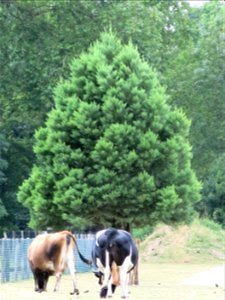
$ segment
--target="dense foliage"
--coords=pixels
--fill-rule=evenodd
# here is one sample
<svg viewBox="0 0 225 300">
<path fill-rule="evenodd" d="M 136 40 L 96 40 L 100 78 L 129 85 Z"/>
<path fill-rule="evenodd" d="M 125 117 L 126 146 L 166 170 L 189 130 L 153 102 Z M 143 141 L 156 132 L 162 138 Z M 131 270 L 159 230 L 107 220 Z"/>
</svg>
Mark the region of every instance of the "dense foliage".
<svg viewBox="0 0 225 300">
<path fill-rule="evenodd" d="M 224 169 L 225 161 L 225 153 L 216 160 L 214 164 L 211 168 L 208 178 L 204 182 L 202 194 L 202 200 L 199 205 L 198 209 L 203 216 L 207 215 L 213 220 L 221 224 L 225 227 L 225 200 L 224 202 L 225 196 L 225 167 Z"/>
<path fill-rule="evenodd" d="M 178 105 L 181 106 L 192 120 L 191 133 L 191 141 L 193 145 L 193 155 L 194 153 L 193 165 L 202 181 L 208 177 L 208 173 L 216 158 L 223 153 L 225 148 L 224 119 L 225 101 L 224 103 L 225 86 L 224 82 L 225 74 L 224 62 L 225 56 L 225 41 L 224 37 L 225 33 L 224 21 L 225 9 L 225 5 L 212 1 L 200 9 L 198 9 L 190 14 L 194 24 L 193 38 L 189 43 L 189 47 L 178 55 L 178 60 L 174 68 L 172 78 L 169 73 L 167 77 L 172 80 L 169 87 L 170 93 Z M 175 79 L 177 84 L 173 85 Z"/>
<path fill-rule="evenodd" d="M 3 135 L 1 133 L 0 136 L 0 219 L 1 219 L 6 216 L 7 216 L 7 212 L 5 206 L 2 201 L 1 196 L 3 193 L 3 188 L 6 180 L 5 171 L 7 168 L 7 161 L 2 158 L 4 153 L 7 149 L 8 148 L 7 145 L 6 141 Z"/>
<path fill-rule="evenodd" d="M 32 226 L 37 228 L 49 226 L 57 227 L 66 223 L 76 225 L 87 220 L 93 225 L 115 226 L 129 228 L 129 224 L 152 223 L 161 220 L 165 222 L 189 220 L 193 203 L 199 199 L 199 185 L 191 168 L 191 149 L 187 139 L 188 137 L 189 122 L 181 111 L 170 109 L 166 102 L 166 96 L 157 79 L 155 72 L 144 62 L 132 44 L 124 46 L 111 34 L 104 34 L 98 42 L 79 58 L 74 60 L 71 66 L 71 74 L 68 80 L 59 84 L 55 92 L 55 108 L 50 112 L 45 127 L 37 130 L 34 150 L 37 156 L 37 162 L 32 171 L 30 178 L 24 182 L 18 195 L 20 200 L 30 210 Z"/>
<path fill-rule="evenodd" d="M 33 152 L 34 136 L 34 131 L 45 123 L 47 113 L 53 108 L 53 89 L 61 76 L 65 78 L 69 75 L 69 64 L 72 58 L 76 57 L 98 38 L 100 33 L 111 28 L 125 44 L 130 40 L 136 45 L 142 56 L 158 73 L 158 78 L 166 89 L 166 94 L 170 96 L 168 102 L 173 106 L 181 107 L 192 122 L 190 129 L 190 138 L 193 149 L 193 166 L 199 178 L 204 182 L 208 177 L 215 159 L 224 153 L 224 119 L 223 115 L 224 107 L 224 66 L 224 14 L 225 7 L 221 1 L 212 1 L 200 8 L 190 8 L 186 2 L 153 0 L 149 1 L 125 1 L 101 0 L 85 1 L 81 0 L 71 1 L 7 0 L 0 0 L 0 130 L 1 134 L 0 143 L 0 197 L 1 201 L 0 228 L 24 228 L 29 218 L 28 212 L 17 200 L 16 196 L 18 187 L 29 174 L 32 166 L 36 159 Z M 207 213 L 207 202 L 203 201 Z"/>
</svg>

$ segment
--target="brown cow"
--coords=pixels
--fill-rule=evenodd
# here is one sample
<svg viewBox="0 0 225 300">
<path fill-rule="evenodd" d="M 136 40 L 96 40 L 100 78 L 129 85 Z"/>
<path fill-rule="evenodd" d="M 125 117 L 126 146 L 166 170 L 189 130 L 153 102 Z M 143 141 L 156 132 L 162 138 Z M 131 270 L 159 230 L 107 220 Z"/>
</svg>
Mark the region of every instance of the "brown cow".
<svg viewBox="0 0 225 300">
<path fill-rule="evenodd" d="M 73 282 L 73 292 L 70 294 L 79 294 L 79 291 L 76 286 L 74 263 L 75 260 L 74 255 L 74 244 L 76 247 L 79 255 L 82 261 L 88 264 L 91 264 L 91 261 L 87 259 L 80 253 L 76 240 L 74 236 L 71 232 L 67 231 L 56 232 L 58 233 L 46 234 L 41 234 L 35 237 L 28 249 L 28 257 L 31 269 L 33 273 L 35 284 L 35 291 L 39 292 L 46 291 L 48 279 L 50 275 L 56 275 L 56 283 L 54 289 L 56 292 L 59 288 L 60 280 L 63 272 L 68 266 Z"/>
</svg>

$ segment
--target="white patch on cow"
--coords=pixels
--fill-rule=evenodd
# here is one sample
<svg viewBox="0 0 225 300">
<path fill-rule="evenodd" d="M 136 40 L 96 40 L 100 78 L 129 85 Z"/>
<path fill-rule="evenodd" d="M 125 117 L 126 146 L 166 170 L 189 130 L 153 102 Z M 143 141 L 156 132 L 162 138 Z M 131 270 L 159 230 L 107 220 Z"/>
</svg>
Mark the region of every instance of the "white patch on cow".
<svg viewBox="0 0 225 300">
<path fill-rule="evenodd" d="M 107 286 L 108 287 L 107 292 L 107 297 L 111 297 L 112 296 L 111 283 L 111 279 L 110 281 L 111 276 L 111 272 L 109 262 L 109 253 L 106 249 L 105 254 L 105 268 L 104 266 L 99 258 L 96 259 L 96 264 L 98 268 L 104 275 L 104 277 L 103 286 Z"/>
<path fill-rule="evenodd" d="M 96 258 L 96 264 L 99 270 L 103 273 L 104 273 L 104 268 L 103 264 L 102 264 L 100 259 L 98 258 Z"/>
<path fill-rule="evenodd" d="M 96 246 L 99 247 L 98 239 L 101 235 L 105 233 L 106 229 L 105 229 L 103 230 L 102 230 L 98 232 L 97 231 L 96 238 Z"/>
<path fill-rule="evenodd" d="M 71 276 L 72 278 L 73 283 L 74 291 L 77 289 L 76 284 L 76 280 L 75 269 L 74 264 L 75 266 L 74 257 L 73 248 L 71 249 L 69 248 L 67 253 L 66 260 L 67 265 Z"/>
<path fill-rule="evenodd" d="M 44 264 L 42 268 L 45 270 L 52 271 L 53 271 L 54 273 L 55 269 L 54 265 L 52 261 L 47 261 L 45 262 L 44 263 Z"/>
<path fill-rule="evenodd" d="M 106 249 L 105 254 L 105 260 L 104 277 L 103 286 L 107 286 L 108 287 L 107 292 L 107 297 L 111 297 L 112 295 L 111 282 L 110 277 L 111 279 L 111 273 L 109 261 L 109 253 Z"/>
<path fill-rule="evenodd" d="M 106 249 L 105 254 L 105 261 L 104 276 L 104 280 L 103 285 L 106 285 L 110 277 L 110 272 L 109 257 L 109 253 Z"/>
<path fill-rule="evenodd" d="M 128 296 L 128 273 L 133 267 L 134 266 L 131 260 L 132 249 L 130 249 L 130 253 L 129 256 L 126 257 L 123 263 L 119 268 L 120 272 L 120 276 L 121 292 L 121 297 L 123 298 L 127 298 Z"/>
</svg>

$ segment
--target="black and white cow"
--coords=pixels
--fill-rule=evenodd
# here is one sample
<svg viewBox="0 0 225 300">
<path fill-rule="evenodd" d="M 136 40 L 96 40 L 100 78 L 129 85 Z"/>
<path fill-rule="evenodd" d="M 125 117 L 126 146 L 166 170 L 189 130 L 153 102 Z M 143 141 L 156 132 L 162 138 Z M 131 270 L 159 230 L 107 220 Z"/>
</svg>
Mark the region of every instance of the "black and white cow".
<svg viewBox="0 0 225 300">
<path fill-rule="evenodd" d="M 138 259 L 138 251 L 136 246 L 129 232 L 122 230 L 113 228 L 109 228 L 104 230 L 97 232 L 92 251 L 92 256 L 93 262 L 98 269 L 95 276 L 100 277 L 99 283 L 102 283 L 102 277 L 103 279 L 103 286 L 100 292 L 100 297 L 103 298 L 111 297 L 115 290 L 117 285 L 120 284 L 122 292 L 121 294 L 122 298 L 127 298 L 128 294 L 128 273 L 136 266 Z"/>
</svg>

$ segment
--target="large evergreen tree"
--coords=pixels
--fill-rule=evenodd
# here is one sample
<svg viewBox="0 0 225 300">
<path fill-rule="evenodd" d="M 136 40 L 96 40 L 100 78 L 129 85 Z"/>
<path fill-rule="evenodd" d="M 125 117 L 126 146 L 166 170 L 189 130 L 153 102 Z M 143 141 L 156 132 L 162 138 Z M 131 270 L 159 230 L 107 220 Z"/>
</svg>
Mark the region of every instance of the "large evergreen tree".
<svg viewBox="0 0 225 300">
<path fill-rule="evenodd" d="M 125 46 L 112 34 L 105 33 L 88 51 L 72 62 L 70 79 L 59 83 L 55 91 L 55 108 L 50 112 L 44 128 L 40 128 L 36 133 L 36 143 L 34 149 L 38 162 L 33 168 L 30 176 L 21 186 L 18 198 L 31 212 L 31 227 L 44 228 L 49 225 L 59 229 L 69 223 L 73 225 L 86 224 L 121 226 L 125 228 L 128 224 L 151 223 L 158 221 L 186 221 L 190 219 L 193 204 L 199 199 L 199 184 L 191 168 L 191 149 L 188 140 L 189 121 L 181 111 L 171 109 L 167 103 L 164 89 L 160 86 L 155 73 L 140 57 L 139 53 L 131 43 Z"/>
<path fill-rule="evenodd" d="M 16 200 L 16 194 L 18 187 L 30 171 L 35 159 L 32 150 L 34 140 L 33 135 L 36 128 L 43 126 L 46 114 L 51 108 L 53 103 L 52 90 L 60 76 L 67 77 L 69 69 L 68 64 L 72 57 L 77 56 L 99 37 L 99 32 L 111 26 L 125 44 L 130 38 L 145 58 L 160 74 L 160 79 L 169 89 L 169 95 L 175 86 L 168 79 L 167 70 L 174 70 L 174 65 L 178 65 L 175 59 L 184 47 L 191 51 L 188 42 L 190 35 L 190 21 L 188 17 L 188 5 L 184 2 L 155 0 L 151 1 L 115 1 L 111 0 L 105 1 L 94 0 L 90 1 L 76 0 L 61 1 L 51 0 L 42 3 L 38 0 L 0 1 L 0 63 L 1 67 L 0 78 L 0 131 L 4 134 L 9 145 L 9 149 L 3 158 L 9 165 L 4 175 L 6 180 L 1 195 L 2 201 L 7 204 L 8 216 L 1 220 L 0 227 L 16 228 L 23 228 L 28 217 L 26 211 Z M 175 74 L 171 74 L 172 82 L 180 82 L 180 75 L 174 80 Z M 180 96 L 171 97 L 175 99 L 185 98 Z"/>
</svg>

